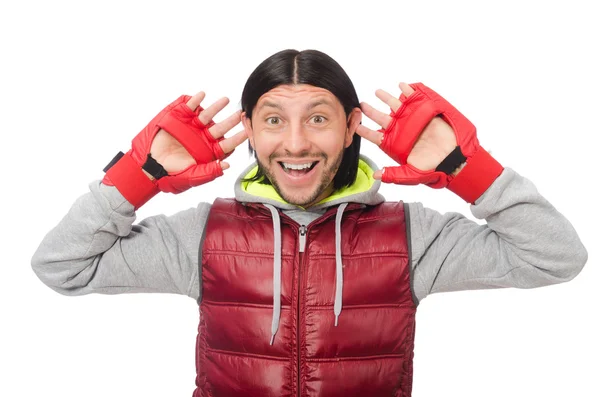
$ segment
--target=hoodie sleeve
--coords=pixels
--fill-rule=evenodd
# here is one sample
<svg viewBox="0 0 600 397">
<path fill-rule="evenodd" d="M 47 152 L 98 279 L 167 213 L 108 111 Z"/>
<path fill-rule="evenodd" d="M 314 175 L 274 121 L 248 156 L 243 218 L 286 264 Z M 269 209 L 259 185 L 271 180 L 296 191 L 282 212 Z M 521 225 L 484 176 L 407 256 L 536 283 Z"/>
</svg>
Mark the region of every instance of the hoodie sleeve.
<svg viewBox="0 0 600 397">
<path fill-rule="evenodd" d="M 134 225 L 135 217 L 134 207 L 113 187 L 96 181 L 89 184 L 90 191 L 77 199 L 64 218 L 45 236 L 32 259 L 32 268 L 43 283 L 63 295 L 82 295 L 92 293 L 112 294 L 142 292 L 172 293 L 185 295 L 199 299 L 198 252 L 201 238 L 210 207 L 209 203 L 202 203 L 197 207 L 182 211 L 172 216 L 160 215 L 149 217 Z"/>
<path fill-rule="evenodd" d="M 491 186 L 470 208 L 476 219 L 484 219 L 488 224 L 481 225 L 457 213 L 440 214 L 417 203 L 409 203 L 412 280 L 413 291 L 418 302 L 431 293 L 466 290 L 509 287 L 532 288 L 564 282 L 573 279 L 582 269 L 587 260 L 587 252 L 570 222 L 539 194 L 533 183 L 507 167 Z"/>
</svg>

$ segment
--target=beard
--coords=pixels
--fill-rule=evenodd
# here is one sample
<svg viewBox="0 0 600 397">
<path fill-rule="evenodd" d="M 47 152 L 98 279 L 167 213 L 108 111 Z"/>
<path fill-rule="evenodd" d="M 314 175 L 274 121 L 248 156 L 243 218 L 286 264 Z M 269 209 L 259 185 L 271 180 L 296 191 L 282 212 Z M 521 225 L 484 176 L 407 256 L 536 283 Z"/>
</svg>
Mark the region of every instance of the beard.
<svg viewBox="0 0 600 397">
<path fill-rule="evenodd" d="M 304 207 L 314 204 L 317 199 L 326 191 L 331 188 L 331 192 L 333 192 L 333 180 L 341 164 L 343 158 L 344 150 L 343 148 L 336 157 L 331 162 L 325 153 L 311 154 L 307 154 L 297 157 L 299 159 L 306 157 L 321 157 L 320 161 L 323 169 L 320 180 L 316 188 L 307 195 L 301 196 L 292 192 L 284 192 L 278 183 L 273 172 L 273 167 L 282 167 L 274 158 L 281 157 L 275 153 L 269 156 L 269 167 L 265 166 L 256 155 L 256 160 L 259 168 L 271 183 L 275 190 L 287 203 L 299 206 Z"/>
</svg>

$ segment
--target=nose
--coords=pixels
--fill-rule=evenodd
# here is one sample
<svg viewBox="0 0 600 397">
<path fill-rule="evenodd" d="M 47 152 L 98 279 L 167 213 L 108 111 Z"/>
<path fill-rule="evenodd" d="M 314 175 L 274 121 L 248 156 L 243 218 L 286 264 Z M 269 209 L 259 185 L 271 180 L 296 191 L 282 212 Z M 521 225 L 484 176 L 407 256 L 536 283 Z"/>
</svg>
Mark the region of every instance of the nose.
<svg viewBox="0 0 600 397">
<path fill-rule="evenodd" d="M 294 155 L 300 155 L 309 151 L 311 144 L 308 134 L 302 123 L 296 122 L 298 123 L 291 123 L 289 127 L 288 132 L 284 139 L 283 146 L 285 150 Z"/>
</svg>

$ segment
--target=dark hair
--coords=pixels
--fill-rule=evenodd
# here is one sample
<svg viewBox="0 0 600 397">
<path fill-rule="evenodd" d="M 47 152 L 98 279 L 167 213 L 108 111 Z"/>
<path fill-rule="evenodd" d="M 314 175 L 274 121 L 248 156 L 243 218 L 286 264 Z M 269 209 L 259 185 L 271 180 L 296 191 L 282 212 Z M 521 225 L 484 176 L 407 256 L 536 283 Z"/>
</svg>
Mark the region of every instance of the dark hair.
<svg viewBox="0 0 600 397">
<path fill-rule="evenodd" d="M 272 89 L 280 85 L 295 84 L 307 84 L 328 90 L 341 102 L 347 118 L 353 109 L 360 106 L 357 94 L 351 80 L 341 66 L 332 58 L 326 54 L 316 50 L 308 50 L 300 51 L 288 49 L 279 52 L 264 60 L 250 75 L 243 90 L 241 104 L 246 116 L 251 119 L 253 110 L 261 96 Z M 354 134 L 353 141 L 349 147 L 344 150 L 342 161 L 333 181 L 333 186 L 335 190 L 352 185 L 356 178 L 357 173 L 361 138 L 358 134 Z M 257 181 L 264 184 L 271 184 L 259 165 L 258 171 L 254 177 L 243 180 L 245 181 Z M 254 152 L 249 143 L 249 149 L 251 156 Z"/>
</svg>

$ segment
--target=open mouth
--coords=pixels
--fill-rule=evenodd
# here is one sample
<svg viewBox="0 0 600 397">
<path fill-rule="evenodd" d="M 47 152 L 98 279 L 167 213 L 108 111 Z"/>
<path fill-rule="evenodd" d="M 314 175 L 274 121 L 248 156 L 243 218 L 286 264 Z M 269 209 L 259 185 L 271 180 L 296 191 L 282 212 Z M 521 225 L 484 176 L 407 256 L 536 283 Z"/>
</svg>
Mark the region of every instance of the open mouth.
<svg viewBox="0 0 600 397">
<path fill-rule="evenodd" d="M 292 176 L 302 176 L 307 174 L 318 164 L 318 160 L 313 162 L 309 162 L 302 164 L 294 164 L 282 162 L 278 162 L 279 164 L 286 173 Z"/>
</svg>

